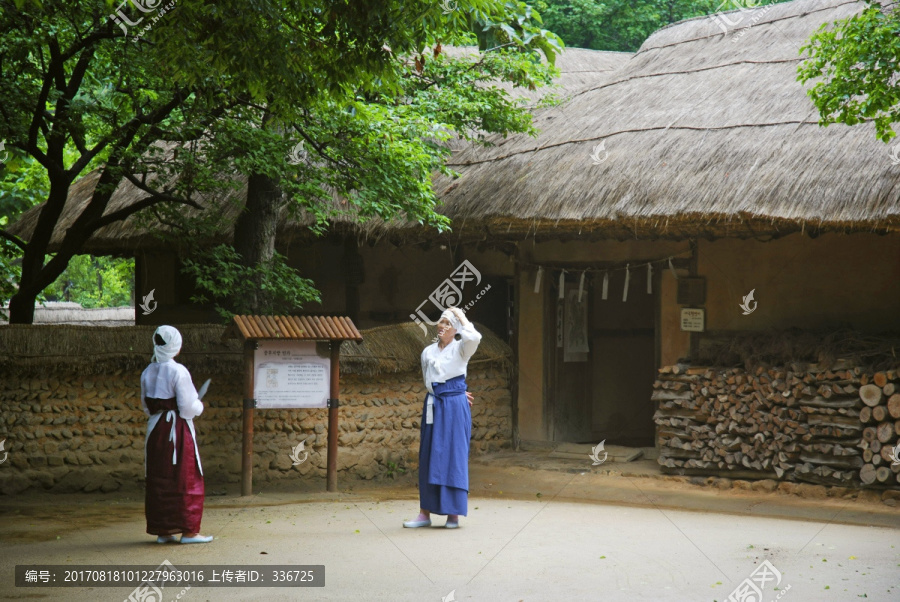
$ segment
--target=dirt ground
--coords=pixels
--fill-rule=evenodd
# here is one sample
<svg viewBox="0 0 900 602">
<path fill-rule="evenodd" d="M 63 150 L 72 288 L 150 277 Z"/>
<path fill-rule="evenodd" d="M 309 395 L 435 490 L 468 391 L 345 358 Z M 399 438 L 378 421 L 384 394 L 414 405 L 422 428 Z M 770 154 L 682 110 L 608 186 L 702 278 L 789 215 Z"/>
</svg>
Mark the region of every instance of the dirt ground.
<svg viewBox="0 0 900 602">
<path fill-rule="evenodd" d="M 457 533 L 438 529 L 403 530 L 400 523 L 416 514 L 417 496 L 414 475 L 408 473 L 395 480 L 340 482 L 338 493 L 326 493 L 324 481 L 297 480 L 256 484 L 253 497 L 240 497 L 236 485 L 208 485 L 203 529 L 218 538 L 211 544 L 200 546 L 156 545 L 143 531 L 143 494 L 139 490 L 100 494 L 49 495 L 35 492 L 0 499 L 0 595 L 3 599 L 124 600 L 131 588 L 16 588 L 13 577 L 15 564 L 82 564 L 157 565 L 165 559 L 177 564 L 325 564 L 327 579 L 325 588 L 192 588 L 178 600 L 308 599 L 313 600 L 590 600 L 722 600 L 766 558 L 780 570 L 791 589 L 770 590 L 772 599 L 799 600 L 900 599 L 900 508 L 883 503 L 876 495 L 831 495 L 817 489 L 799 490 L 815 499 L 790 493 L 759 491 L 713 480 L 663 477 L 652 460 L 591 466 L 589 461 L 549 459 L 542 453 L 507 452 L 471 458 L 470 512 Z"/>
</svg>

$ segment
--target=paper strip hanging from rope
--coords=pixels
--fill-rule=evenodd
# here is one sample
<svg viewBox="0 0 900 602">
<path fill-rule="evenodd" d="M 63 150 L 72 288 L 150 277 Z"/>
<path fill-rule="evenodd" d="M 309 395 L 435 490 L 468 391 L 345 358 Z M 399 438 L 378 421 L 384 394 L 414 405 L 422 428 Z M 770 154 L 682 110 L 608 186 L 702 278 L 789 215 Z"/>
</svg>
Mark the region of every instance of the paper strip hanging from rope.
<svg viewBox="0 0 900 602">
<path fill-rule="evenodd" d="M 543 271 L 543 267 L 539 267 L 536 276 L 535 280 L 534 293 L 536 294 L 540 292 L 541 282 Z"/>
<path fill-rule="evenodd" d="M 579 284 L 578 295 L 578 302 L 581 303 L 583 294 L 585 279 L 586 272 L 582 271 L 580 278 Z"/>
<path fill-rule="evenodd" d="M 564 286 L 565 288 L 565 276 L 566 270 L 561 270 L 559 278 L 559 300 L 565 300 Z"/>
<path fill-rule="evenodd" d="M 671 273 L 674 279 L 677 280 L 678 276 L 673 265 L 672 261 L 672 257 L 668 257 L 668 266 Z"/>
<path fill-rule="evenodd" d="M 582 265 L 576 265 L 565 267 L 553 266 L 553 269 L 560 269 L 566 272 L 577 272 L 584 271 L 589 272 L 626 270 L 630 268 L 630 261 L 623 266 L 602 267 L 594 268 L 586 268 Z M 663 264 L 663 270 L 667 265 L 674 278 L 678 278 L 673 262 L 674 258 L 683 256 L 689 254 L 689 251 L 645 262 L 651 264 Z M 541 269 L 544 267 L 536 263 L 527 263 L 522 266 Z"/>
<path fill-rule="evenodd" d="M 652 264 L 648 262 L 647 267 L 647 293 L 652 295 Z"/>
<path fill-rule="evenodd" d="M 607 300 L 608 296 L 608 289 L 609 277 L 608 272 L 604 272 L 604 275 L 602 287 L 602 291 L 601 300 Z"/>
<path fill-rule="evenodd" d="M 625 302 L 627 301 L 628 291 L 630 276 L 630 272 L 629 265 L 631 264 L 626 264 L 625 277 L 625 281 L 623 289 L 623 294 L 622 301 Z"/>
</svg>

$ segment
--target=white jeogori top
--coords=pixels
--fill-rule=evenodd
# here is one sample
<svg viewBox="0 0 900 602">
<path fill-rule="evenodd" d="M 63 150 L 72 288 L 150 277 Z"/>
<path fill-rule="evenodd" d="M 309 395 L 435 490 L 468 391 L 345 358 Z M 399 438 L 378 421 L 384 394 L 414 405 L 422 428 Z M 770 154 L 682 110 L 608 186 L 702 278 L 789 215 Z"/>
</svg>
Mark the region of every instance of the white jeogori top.
<svg viewBox="0 0 900 602">
<path fill-rule="evenodd" d="M 186 367 L 172 360 L 162 362 L 152 363 L 143 371 L 141 378 L 141 401 L 144 412 L 149 416 L 149 411 L 145 399 L 148 397 L 160 399 L 167 399 L 176 398 L 177 405 L 181 418 L 189 420 L 203 413 L 204 406 L 193 384 L 189 373 Z"/>
<path fill-rule="evenodd" d="M 423 350 L 421 360 L 424 383 L 429 393 L 434 393 L 432 386 L 433 382 L 443 383 L 452 378 L 467 374 L 467 363 L 476 350 L 481 340 L 482 336 L 470 322 L 458 330 L 461 340 L 452 340 L 445 348 L 440 349 L 437 342 L 430 345 Z"/>
</svg>

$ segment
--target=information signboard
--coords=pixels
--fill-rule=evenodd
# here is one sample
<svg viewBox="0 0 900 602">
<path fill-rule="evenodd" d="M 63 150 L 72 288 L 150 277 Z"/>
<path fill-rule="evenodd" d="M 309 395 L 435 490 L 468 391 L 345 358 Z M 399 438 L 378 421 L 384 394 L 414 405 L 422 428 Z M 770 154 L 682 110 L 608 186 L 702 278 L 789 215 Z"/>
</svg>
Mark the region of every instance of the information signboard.
<svg viewBox="0 0 900 602">
<path fill-rule="evenodd" d="M 254 396 L 257 408 L 262 409 L 295 408 L 326 408 L 330 389 L 330 359 L 328 355 L 322 356 L 317 353 L 315 342 L 280 340 L 260 340 L 254 354 Z"/>
</svg>

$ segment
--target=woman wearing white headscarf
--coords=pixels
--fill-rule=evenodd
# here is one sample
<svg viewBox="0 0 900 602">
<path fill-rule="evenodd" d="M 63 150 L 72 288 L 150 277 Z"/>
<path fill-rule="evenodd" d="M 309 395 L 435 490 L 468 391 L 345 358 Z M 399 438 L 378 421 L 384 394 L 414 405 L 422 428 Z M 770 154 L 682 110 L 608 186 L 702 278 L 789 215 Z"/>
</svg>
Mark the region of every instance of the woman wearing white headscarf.
<svg viewBox="0 0 900 602">
<path fill-rule="evenodd" d="M 430 514 L 448 515 L 445 528 L 459 527 L 459 515 L 467 516 L 468 474 L 468 457 L 471 434 L 471 415 L 466 390 L 467 363 L 477 349 L 482 337 L 460 308 L 452 307 L 444 311 L 438 323 L 438 340 L 424 349 L 421 358 L 424 381 L 427 391 L 422 417 L 419 459 L 420 514 L 413 520 L 404 522 L 404 527 L 411 528 L 431 526 Z"/>
<path fill-rule="evenodd" d="M 154 332 L 154 352 L 151 364 L 143 372 L 141 378 L 141 400 L 144 411 L 149 417 L 145 447 L 145 462 L 146 482 L 145 511 L 148 534 L 157 535 L 157 543 L 175 542 L 175 534 L 182 534 L 180 543 L 207 543 L 214 538 L 199 534 L 205 490 L 193 418 L 200 415 L 204 409 L 187 368 L 173 360 L 181 350 L 182 338 L 178 330 L 170 326 L 161 326 Z"/>
</svg>

